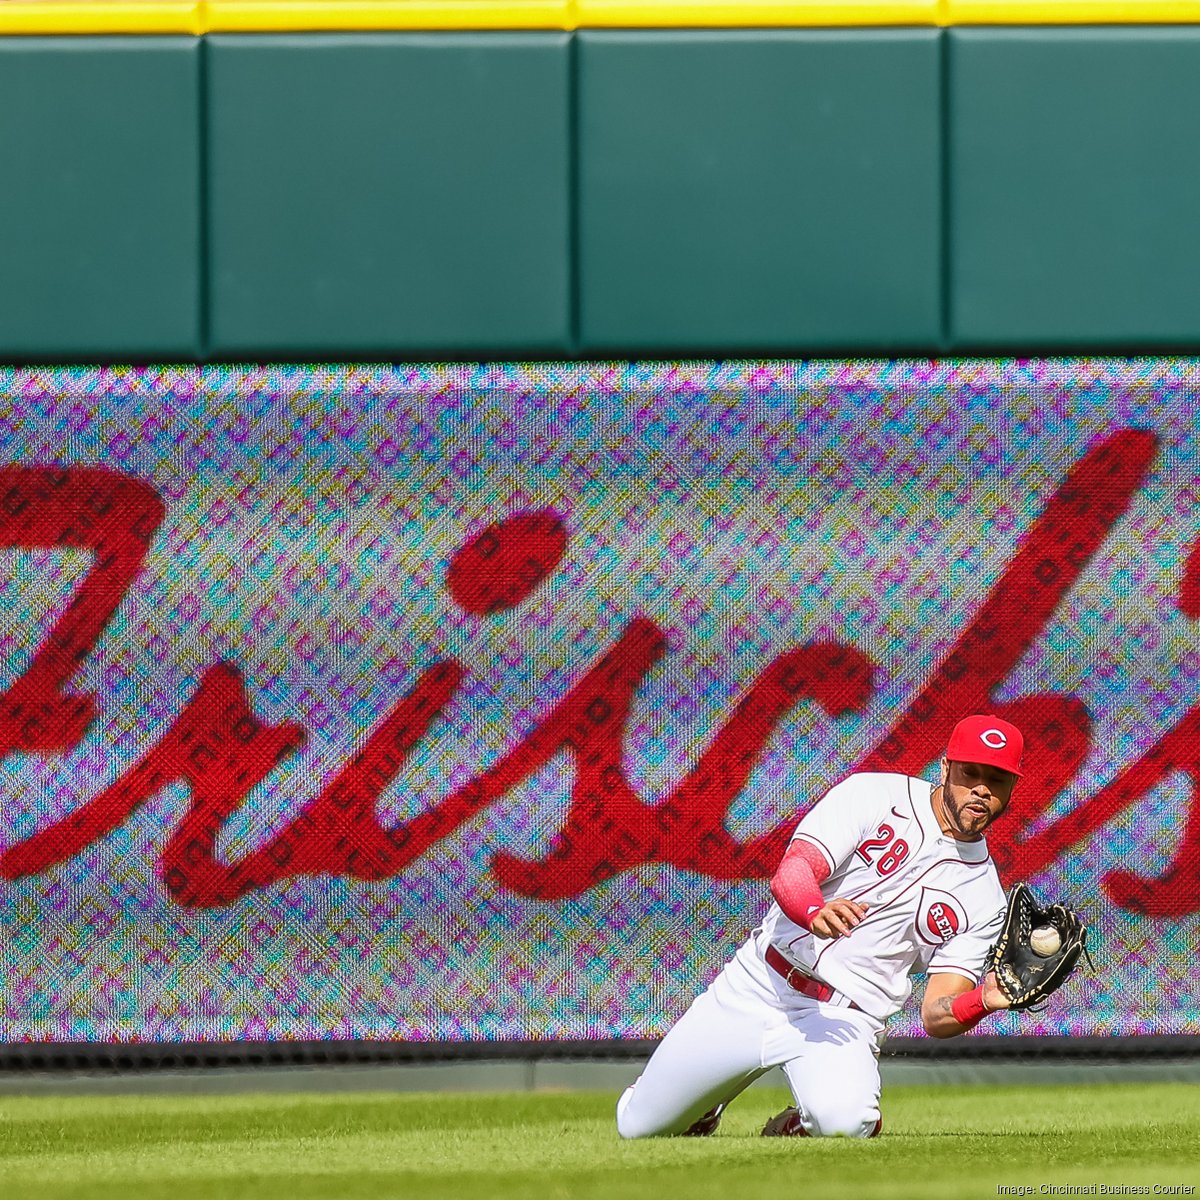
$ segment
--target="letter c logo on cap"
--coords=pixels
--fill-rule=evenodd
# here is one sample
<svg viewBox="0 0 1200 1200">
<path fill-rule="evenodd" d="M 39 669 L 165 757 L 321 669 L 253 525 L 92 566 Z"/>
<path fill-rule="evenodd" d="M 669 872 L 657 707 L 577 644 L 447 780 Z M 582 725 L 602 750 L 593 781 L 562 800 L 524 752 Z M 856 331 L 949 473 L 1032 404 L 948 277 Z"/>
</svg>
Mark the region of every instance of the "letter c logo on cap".
<svg viewBox="0 0 1200 1200">
<path fill-rule="evenodd" d="M 980 734 L 980 739 L 988 748 L 996 750 L 1004 748 L 1007 744 L 1007 737 L 1002 731 L 993 728 L 985 731 Z"/>
</svg>

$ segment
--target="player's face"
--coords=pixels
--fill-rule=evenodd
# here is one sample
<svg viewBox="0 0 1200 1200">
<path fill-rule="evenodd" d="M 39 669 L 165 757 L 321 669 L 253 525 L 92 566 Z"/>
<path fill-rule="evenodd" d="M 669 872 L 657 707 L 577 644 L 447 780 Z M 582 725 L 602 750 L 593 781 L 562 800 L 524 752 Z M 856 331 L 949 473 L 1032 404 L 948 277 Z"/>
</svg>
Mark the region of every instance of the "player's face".
<svg viewBox="0 0 1200 1200">
<path fill-rule="evenodd" d="M 950 836 L 966 840 L 976 840 L 992 822 L 1004 812 L 1010 801 L 1018 777 L 991 765 L 967 762 L 953 762 L 943 759 L 942 813 L 943 824 Z"/>
</svg>

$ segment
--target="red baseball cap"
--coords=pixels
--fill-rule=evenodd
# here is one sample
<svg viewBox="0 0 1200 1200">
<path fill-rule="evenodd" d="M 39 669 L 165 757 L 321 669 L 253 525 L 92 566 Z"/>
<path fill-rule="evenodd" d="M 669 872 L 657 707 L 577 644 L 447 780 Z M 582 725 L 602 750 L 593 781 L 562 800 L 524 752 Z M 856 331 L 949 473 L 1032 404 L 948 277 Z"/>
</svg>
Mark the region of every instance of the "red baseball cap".
<svg viewBox="0 0 1200 1200">
<path fill-rule="evenodd" d="M 962 719 L 955 726 L 946 749 L 946 758 L 951 761 L 972 762 L 991 765 L 1020 777 L 1022 773 L 1020 767 L 1024 744 L 1023 735 L 1014 725 L 997 717 L 985 715 L 972 715 Z"/>
</svg>

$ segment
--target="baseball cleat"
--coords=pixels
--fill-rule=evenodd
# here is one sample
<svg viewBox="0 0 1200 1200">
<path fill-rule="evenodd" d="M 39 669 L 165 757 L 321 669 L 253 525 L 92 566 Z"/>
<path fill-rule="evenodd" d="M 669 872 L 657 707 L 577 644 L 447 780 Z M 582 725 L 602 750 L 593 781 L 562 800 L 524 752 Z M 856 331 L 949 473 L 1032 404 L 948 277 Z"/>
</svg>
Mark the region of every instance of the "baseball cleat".
<svg viewBox="0 0 1200 1200">
<path fill-rule="evenodd" d="M 767 1137 L 806 1137 L 810 1136 L 804 1127 L 797 1109 L 789 1106 L 768 1120 L 764 1126 L 760 1136 Z"/>
<path fill-rule="evenodd" d="M 700 1117 L 682 1132 L 681 1136 L 696 1137 L 704 1137 L 711 1136 L 719 1126 L 725 1104 L 719 1104 Z"/>
</svg>

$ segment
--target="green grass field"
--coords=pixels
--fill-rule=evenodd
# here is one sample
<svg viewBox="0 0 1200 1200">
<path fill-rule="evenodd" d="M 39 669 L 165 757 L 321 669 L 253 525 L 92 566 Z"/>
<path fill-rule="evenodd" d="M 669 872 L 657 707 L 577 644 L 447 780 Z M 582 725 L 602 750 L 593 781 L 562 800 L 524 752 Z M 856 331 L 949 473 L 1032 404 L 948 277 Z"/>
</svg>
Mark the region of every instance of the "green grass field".
<svg viewBox="0 0 1200 1200">
<path fill-rule="evenodd" d="M 463 1196 L 653 1200 L 801 1196 L 809 1200 L 996 1197 L 998 1186 L 1067 1185 L 1200 1185 L 1200 1089 L 1186 1083 L 1106 1084 L 1079 1086 L 890 1087 L 884 1095 L 885 1134 L 873 1141 L 758 1138 L 763 1121 L 787 1102 L 785 1092 L 752 1088 L 731 1109 L 713 1138 L 620 1142 L 612 1124 L 613 1095 L 589 1092 L 480 1094 L 287 1093 L 222 1096 L 0 1096 L 0 1196 L 5 1200 L 230 1197 L 238 1200 Z"/>
</svg>

